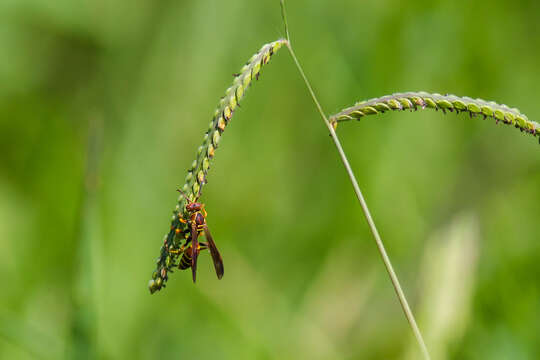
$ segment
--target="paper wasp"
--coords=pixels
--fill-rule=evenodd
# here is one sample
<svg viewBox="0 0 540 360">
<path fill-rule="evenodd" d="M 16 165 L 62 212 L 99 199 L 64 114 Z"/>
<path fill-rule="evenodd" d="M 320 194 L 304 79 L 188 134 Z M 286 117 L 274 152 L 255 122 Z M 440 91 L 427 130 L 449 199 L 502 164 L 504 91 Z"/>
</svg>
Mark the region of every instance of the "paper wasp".
<svg viewBox="0 0 540 360">
<path fill-rule="evenodd" d="M 179 265 L 179 269 L 186 269 L 191 267 L 192 271 L 193 282 L 195 283 L 196 279 L 197 262 L 200 251 L 208 248 L 212 257 L 217 277 L 221 279 L 224 273 L 224 270 L 222 258 L 214 242 L 207 225 L 206 220 L 207 214 L 202 203 L 198 202 L 201 193 L 198 194 L 194 201 L 190 201 L 188 197 L 180 190 L 179 191 L 187 201 L 186 210 L 189 215 L 189 219 L 185 220 L 179 212 L 178 218 L 180 222 L 188 225 L 188 234 L 186 242 L 179 252 L 183 252 Z M 198 238 L 203 232 L 207 242 L 199 242 Z M 188 247 L 184 247 L 190 243 Z"/>
</svg>

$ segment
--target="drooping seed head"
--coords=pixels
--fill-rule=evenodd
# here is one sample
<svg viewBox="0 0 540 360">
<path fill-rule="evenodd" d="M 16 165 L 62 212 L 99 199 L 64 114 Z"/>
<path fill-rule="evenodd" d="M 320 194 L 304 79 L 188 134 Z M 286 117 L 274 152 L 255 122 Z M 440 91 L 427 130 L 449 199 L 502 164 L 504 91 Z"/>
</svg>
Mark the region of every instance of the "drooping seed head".
<svg viewBox="0 0 540 360">
<path fill-rule="evenodd" d="M 224 96 L 220 99 L 218 106 L 204 136 L 203 143 L 197 150 L 196 158 L 191 165 L 181 190 L 182 194 L 178 198 L 178 205 L 175 209 L 171 224 L 171 231 L 166 237 L 163 248 L 157 262 L 158 274 L 165 265 L 169 257 L 169 263 L 174 263 L 178 256 L 180 247 L 187 241 L 189 234 L 187 221 L 189 214 L 194 214 L 202 209 L 202 204 L 190 200 L 199 198 L 202 187 L 206 184 L 206 177 L 224 131 L 234 115 L 253 80 L 258 78 L 262 67 L 268 63 L 272 55 L 284 45 L 288 43 L 286 39 L 281 39 L 262 46 L 258 53 L 254 54 L 234 78 L 233 83 L 226 91 Z M 151 293 L 163 287 L 169 276 L 156 278 L 148 285 Z M 196 214 L 201 216 L 196 222 L 200 225 L 205 222 L 202 214 Z"/>
<path fill-rule="evenodd" d="M 485 118 L 489 117 L 494 119 L 496 123 L 501 122 L 505 124 L 512 125 L 527 133 L 540 137 L 540 124 L 530 120 L 516 108 L 511 108 L 505 105 L 501 105 L 491 101 L 487 101 L 480 99 L 473 99 L 469 97 L 460 97 L 453 95 L 432 94 L 424 92 L 407 92 L 394 94 L 359 102 L 355 106 L 347 108 L 329 118 L 330 122 L 336 127 L 339 122 L 355 119 L 360 119 L 368 115 L 374 115 L 382 113 L 388 110 L 423 109 L 428 108 L 438 110 L 440 109 L 443 113 L 455 111 L 457 113 L 464 112 L 468 112 L 471 118 L 481 114 Z"/>
</svg>

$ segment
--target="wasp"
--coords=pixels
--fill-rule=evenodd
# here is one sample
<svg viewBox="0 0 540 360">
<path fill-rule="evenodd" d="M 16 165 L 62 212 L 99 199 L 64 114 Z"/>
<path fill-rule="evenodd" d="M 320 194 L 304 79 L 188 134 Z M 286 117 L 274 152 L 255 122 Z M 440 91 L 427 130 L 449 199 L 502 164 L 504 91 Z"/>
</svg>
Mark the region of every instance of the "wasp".
<svg viewBox="0 0 540 360">
<path fill-rule="evenodd" d="M 189 219 L 183 219 L 179 213 L 179 221 L 187 225 L 190 232 L 185 245 L 191 242 L 187 248 L 181 250 L 183 255 L 178 266 L 181 270 L 191 267 L 192 271 L 193 282 L 196 283 L 196 273 L 198 256 L 201 250 L 209 249 L 214 265 L 217 277 L 221 279 L 224 273 L 224 268 L 222 258 L 216 246 L 206 222 L 207 213 L 203 203 L 198 202 L 200 195 L 200 191 L 194 201 L 191 201 L 180 189 L 176 190 L 181 193 L 187 201 L 186 210 L 189 215 Z M 204 233 L 207 242 L 199 242 L 199 237 Z"/>
</svg>

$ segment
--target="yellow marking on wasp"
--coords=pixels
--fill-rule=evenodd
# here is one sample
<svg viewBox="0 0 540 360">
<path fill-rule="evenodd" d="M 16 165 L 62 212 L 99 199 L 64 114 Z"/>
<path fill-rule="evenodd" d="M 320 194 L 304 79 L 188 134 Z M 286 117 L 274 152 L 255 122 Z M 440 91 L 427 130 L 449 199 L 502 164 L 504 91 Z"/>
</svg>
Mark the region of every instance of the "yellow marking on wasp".
<svg viewBox="0 0 540 360">
<path fill-rule="evenodd" d="M 175 249 L 169 250 L 170 253 L 175 254 L 179 254 L 184 252 L 184 245 L 183 245 L 179 248 L 181 249 L 173 250 Z"/>
</svg>

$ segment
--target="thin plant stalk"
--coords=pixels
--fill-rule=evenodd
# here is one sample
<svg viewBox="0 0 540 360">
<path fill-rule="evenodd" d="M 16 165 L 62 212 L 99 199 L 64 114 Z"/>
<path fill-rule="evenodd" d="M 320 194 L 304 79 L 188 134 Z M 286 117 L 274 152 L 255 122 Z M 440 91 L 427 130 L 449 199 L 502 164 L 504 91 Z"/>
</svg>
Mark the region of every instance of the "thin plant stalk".
<svg viewBox="0 0 540 360">
<path fill-rule="evenodd" d="M 286 45 L 305 83 L 318 110 L 328 129 L 340 156 L 342 162 L 345 167 L 354 190 L 379 251 L 404 313 L 411 327 L 425 359 L 429 360 L 430 356 L 422 336 L 398 279 L 384 246 L 381 238 L 371 215 L 368 207 L 349 162 L 333 126 L 329 121 L 322 108 L 296 56 L 292 47 L 289 35 L 284 4 L 284 0 L 281 0 L 281 4 L 282 14 L 285 25 L 286 36 L 288 41 Z"/>
</svg>

